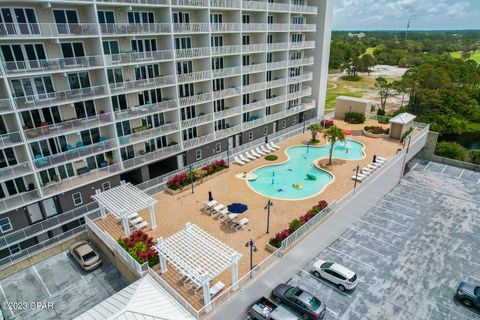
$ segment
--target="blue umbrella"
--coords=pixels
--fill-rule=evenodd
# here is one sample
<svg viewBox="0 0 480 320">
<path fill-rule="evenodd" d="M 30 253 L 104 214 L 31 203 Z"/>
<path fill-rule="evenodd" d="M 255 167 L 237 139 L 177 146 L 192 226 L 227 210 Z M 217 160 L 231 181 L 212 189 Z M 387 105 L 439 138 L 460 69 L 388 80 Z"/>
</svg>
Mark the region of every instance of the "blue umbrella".
<svg viewBox="0 0 480 320">
<path fill-rule="evenodd" d="M 248 210 L 248 206 L 244 204 L 240 203 L 233 203 L 229 205 L 228 204 L 227 208 L 230 213 L 240 214 Z"/>
</svg>

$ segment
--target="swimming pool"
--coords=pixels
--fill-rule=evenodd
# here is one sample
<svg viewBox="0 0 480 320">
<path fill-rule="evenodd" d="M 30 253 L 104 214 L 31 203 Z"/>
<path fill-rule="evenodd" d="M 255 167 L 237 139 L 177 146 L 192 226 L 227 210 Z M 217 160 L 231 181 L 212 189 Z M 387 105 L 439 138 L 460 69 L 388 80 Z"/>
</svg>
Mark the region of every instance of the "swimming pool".
<svg viewBox="0 0 480 320">
<path fill-rule="evenodd" d="M 247 182 L 252 189 L 268 197 L 289 200 L 298 200 L 311 197 L 321 192 L 334 178 L 331 174 L 323 170 L 318 169 L 313 165 L 314 161 L 320 158 L 328 158 L 329 155 L 330 143 L 320 147 L 304 146 L 293 146 L 286 149 L 286 153 L 290 159 L 281 164 L 264 166 L 252 171 L 258 178 L 255 180 Z M 334 147 L 333 153 L 333 157 L 348 160 L 357 160 L 365 158 L 364 145 L 356 141 L 351 140 L 345 143 L 341 142 L 337 142 Z M 300 184 L 302 188 L 295 188 L 293 184 Z M 308 179 L 307 174 L 315 179 Z"/>
</svg>

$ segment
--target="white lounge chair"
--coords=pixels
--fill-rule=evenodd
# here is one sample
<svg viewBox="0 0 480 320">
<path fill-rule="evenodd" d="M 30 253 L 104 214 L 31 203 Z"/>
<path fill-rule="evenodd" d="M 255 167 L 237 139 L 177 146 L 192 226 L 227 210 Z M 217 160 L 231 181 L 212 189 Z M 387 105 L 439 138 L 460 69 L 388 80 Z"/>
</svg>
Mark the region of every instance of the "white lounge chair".
<svg viewBox="0 0 480 320">
<path fill-rule="evenodd" d="M 281 148 L 281 147 L 277 145 L 273 142 L 268 143 L 270 144 L 270 146 L 278 150 Z"/>
<path fill-rule="evenodd" d="M 219 204 L 209 210 L 208 213 L 213 216 L 214 216 L 218 215 L 221 210 L 225 208 L 225 206 L 223 204 Z"/>
<path fill-rule="evenodd" d="M 364 168 L 368 168 L 374 170 L 378 169 L 379 168 L 370 164 L 368 165 Z"/>
<path fill-rule="evenodd" d="M 248 224 L 249 220 L 248 218 L 242 218 L 242 219 L 238 221 L 230 227 L 232 227 L 236 231 L 241 228 L 241 229 L 245 228 L 243 227 Z"/>
<path fill-rule="evenodd" d="M 360 182 L 363 182 L 366 178 L 359 174 L 357 178 L 354 174 L 352 177 L 352 180 L 356 180 Z"/>
<path fill-rule="evenodd" d="M 258 147 L 254 149 L 255 151 L 256 152 L 262 156 L 266 155 L 266 152 L 263 151 Z"/>
<path fill-rule="evenodd" d="M 257 158 L 259 157 L 252 155 L 254 154 L 249 151 L 246 151 L 245 154 L 247 157 L 248 158 L 254 160 Z"/>
<path fill-rule="evenodd" d="M 271 152 L 275 152 L 276 150 L 276 149 L 272 147 L 268 144 L 265 144 L 264 147 Z"/>
<path fill-rule="evenodd" d="M 233 222 L 235 223 L 238 215 L 238 214 L 229 213 L 226 217 L 224 221 L 226 222 L 224 223 Z"/>
<path fill-rule="evenodd" d="M 218 212 L 217 218 L 223 220 L 229 219 L 228 218 L 228 216 L 229 212 L 227 208 L 226 207 L 222 209 Z"/>
<path fill-rule="evenodd" d="M 142 229 L 148 226 L 148 223 L 146 221 L 142 221 L 144 222 L 140 222 L 139 224 L 134 225 L 134 227 L 137 231 L 138 230 Z"/>
<path fill-rule="evenodd" d="M 246 163 L 250 162 L 252 160 L 246 159 L 248 158 L 245 158 L 243 154 L 240 154 L 238 155 L 240 159 L 241 160 Z"/>
<path fill-rule="evenodd" d="M 263 157 L 261 155 L 256 152 L 256 151 L 252 149 L 251 151 L 250 149 L 251 154 L 257 157 L 258 158 Z"/>
<path fill-rule="evenodd" d="M 209 209 L 213 207 L 219 203 L 215 200 L 213 200 L 211 201 L 205 202 L 204 207 L 200 210 L 204 212 Z"/>
<path fill-rule="evenodd" d="M 365 167 L 363 168 L 359 171 L 363 173 L 364 172 L 369 174 L 373 173 L 376 169 L 377 168 L 371 168 Z"/>
<path fill-rule="evenodd" d="M 377 168 L 377 169 L 383 165 L 385 163 L 381 162 L 373 162 L 369 165 L 371 165 Z"/>
<path fill-rule="evenodd" d="M 388 159 L 378 156 L 375 158 L 380 161 L 386 162 Z"/>
<path fill-rule="evenodd" d="M 127 217 L 129 220 L 133 219 L 137 217 L 138 217 L 138 212 L 132 212 L 134 213 L 130 213 Z"/>
<path fill-rule="evenodd" d="M 271 152 L 271 151 L 267 149 L 263 144 L 261 147 L 260 145 L 260 149 L 264 152 L 267 153 L 267 154 Z"/>
<path fill-rule="evenodd" d="M 133 225 L 136 225 L 143 221 L 143 218 L 139 216 L 137 217 L 136 217 L 132 219 L 130 219 L 130 223 Z"/>
<path fill-rule="evenodd" d="M 210 286 L 209 292 L 211 296 L 214 296 L 220 292 L 225 286 L 221 281 L 217 281 L 211 288 Z"/>
<path fill-rule="evenodd" d="M 240 160 L 238 156 L 235 156 L 234 158 L 234 162 L 242 166 L 245 165 L 245 162 L 241 160 Z"/>
</svg>

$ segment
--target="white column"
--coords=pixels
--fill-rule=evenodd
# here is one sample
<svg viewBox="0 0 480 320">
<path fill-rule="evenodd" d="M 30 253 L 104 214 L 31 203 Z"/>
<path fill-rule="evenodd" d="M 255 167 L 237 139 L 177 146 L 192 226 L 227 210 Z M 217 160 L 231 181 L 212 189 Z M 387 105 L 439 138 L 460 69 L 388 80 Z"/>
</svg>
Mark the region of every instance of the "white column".
<svg viewBox="0 0 480 320">
<path fill-rule="evenodd" d="M 210 305 L 209 305 L 211 301 L 210 290 L 210 280 L 208 276 L 209 275 L 204 275 L 202 279 L 203 283 L 203 292 L 204 300 L 205 312 L 208 313 L 212 310 L 212 306 Z"/>
<path fill-rule="evenodd" d="M 231 270 L 231 274 L 232 288 L 233 290 L 237 290 L 238 288 L 238 264 L 239 258 L 238 254 L 235 254 L 231 256 L 231 263 L 232 261 Z"/>
<path fill-rule="evenodd" d="M 102 205 L 100 205 L 101 216 L 103 220 L 104 219 L 106 218 L 106 210 L 104 206 Z"/>
<path fill-rule="evenodd" d="M 159 259 L 160 269 L 161 273 L 165 273 L 168 271 L 167 266 L 166 260 L 164 256 L 159 253 Z M 157 239 L 157 247 L 160 252 L 163 248 L 163 238 L 161 237 Z"/>
<path fill-rule="evenodd" d="M 154 205 L 153 205 L 151 206 L 150 206 L 149 210 L 150 214 L 151 226 L 152 229 L 156 229 L 157 227 L 155 213 L 154 209 Z"/>
<path fill-rule="evenodd" d="M 130 230 L 128 220 L 126 216 L 122 217 L 122 222 L 124 230 L 125 236 L 129 236 L 130 234 Z"/>
</svg>

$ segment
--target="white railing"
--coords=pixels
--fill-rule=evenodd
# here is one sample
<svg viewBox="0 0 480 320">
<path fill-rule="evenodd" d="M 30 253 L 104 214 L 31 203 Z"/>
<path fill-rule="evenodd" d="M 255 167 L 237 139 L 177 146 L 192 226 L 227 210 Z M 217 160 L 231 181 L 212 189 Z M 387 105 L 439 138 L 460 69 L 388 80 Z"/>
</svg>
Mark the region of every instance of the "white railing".
<svg viewBox="0 0 480 320">
<path fill-rule="evenodd" d="M 266 64 L 264 63 L 260 63 L 258 64 L 254 64 L 243 66 L 242 67 L 242 72 L 245 73 L 249 73 L 259 71 L 265 71 L 266 69 Z"/>
<path fill-rule="evenodd" d="M 289 48 L 292 49 L 300 49 L 311 48 L 315 48 L 315 41 L 304 41 L 300 42 L 289 42 Z"/>
<path fill-rule="evenodd" d="M 290 84 L 305 81 L 309 81 L 313 79 L 313 73 L 311 72 L 309 72 L 298 76 L 290 77 L 288 79 L 288 84 Z"/>
<path fill-rule="evenodd" d="M 165 135 L 179 130 L 180 126 L 178 122 L 174 123 L 162 125 L 158 127 L 145 130 L 138 132 L 133 133 L 129 135 L 123 136 L 118 138 L 120 145 L 125 145 L 130 144 L 149 139 L 155 138 L 161 135 Z"/>
<path fill-rule="evenodd" d="M 289 4 L 277 3 L 268 3 L 268 11 L 272 11 L 289 12 L 290 10 L 290 6 Z"/>
<path fill-rule="evenodd" d="M 183 146 L 185 150 L 193 148 L 197 146 L 202 145 L 209 142 L 212 142 L 214 138 L 214 134 L 212 133 L 199 137 L 187 140 L 183 142 Z"/>
<path fill-rule="evenodd" d="M 197 104 L 203 103 L 212 99 L 212 93 L 210 92 L 208 93 L 204 93 L 192 96 L 180 98 L 178 100 L 180 106 L 192 105 Z"/>
<path fill-rule="evenodd" d="M 181 6 L 200 7 L 208 7 L 208 0 L 171 0 L 172 7 L 173 6 Z"/>
<path fill-rule="evenodd" d="M 177 82 L 180 83 L 198 81 L 210 79 L 212 77 L 211 73 L 212 72 L 207 70 L 205 71 L 201 71 L 189 73 L 182 74 L 178 74 L 177 77 Z"/>
<path fill-rule="evenodd" d="M 118 3 L 133 4 L 137 4 L 156 5 L 169 5 L 171 1 L 167 0 L 97 0 L 97 2 L 112 3 Z M 74 1 L 76 0 L 71 0 Z M 89 0 L 91 1 L 93 0 Z"/>
<path fill-rule="evenodd" d="M 265 51 L 266 49 L 266 44 L 252 44 L 250 45 L 242 45 L 242 49 L 244 53 L 249 53 L 261 51 Z"/>
<path fill-rule="evenodd" d="M 297 5 L 295 5 L 291 4 L 290 11 L 295 12 L 307 13 L 312 14 L 317 14 L 318 10 L 318 7 L 316 6 Z"/>
<path fill-rule="evenodd" d="M 266 2 L 252 1 L 243 1 L 242 3 L 242 7 L 243 9 L 262 10 L 267 10 L 267 6 L 268 7 Z"/>
<path fill-rule="evenodd" d="M 288 66 L 288 61 L 284 60 L 283 61 L 279 61 L 267 63 L 266 66 L 268 70 L 279 69 L 283 68 L 287 68 Z"/>
<path fill-rule="evenodd" d="M 244 130 L 252 128 L 265 123 L 267 118 L 263 117 L 261 118 L 246 122 L 243 123 L 243 128 Z"/>
<path fill-rule="evenodd" d="M 316 25 L 314 24 L 290 24 L 290 31 L 316 31 Z"/>
<path fill-rule="evenodd" d="M 306 65 L 310 65 L 314 63 L 314 57 L 308 57 L 306 58 L 298 59 L 288 60 L 288 66 L 293 66 Z"/>
<path fill-rule="evenodd" d="M 242 52 L 242 46 L 240 45 L 232 45 L 228 46 L 223 46 L 211 47 L 212 56 L 213 55 L 221 55 L 238 54 Z"/>
<path fill-rule="evenodd" d="M 275 23 L 271 23 L 273 24 L 268 24 L 268 31 L 274 31 L 288 32 L 289 30 L 289 24 Z"/>
<path fill-rule="evenodd" d="M 133 24 L 127 23 L 111 23 L 109 24 L 100 24 L 100 29 L 102 34 L 107 35 L 115 35 L 126 34 L 124 35 L 133 34 L 150 34 L 167 33 L 171 33 L 171 27 L 170 23 L 137 23 Z"/>
<path fill-rule="evenodd" d="M 13 111 L 14 109 L 13 107 L 10 99 L 1 99 L 0 102 L 0 113 L 3 113 Z"/>
<path fill-rule="evenodd" d="M 267 82 L 267 88 L 272 88 L 274 87 L 283 86 L 287 84 L 287 79 L 285 78 L 281 78 L 283 79 L 278 79 L 270 81 Z"/>
<path fill-rule="evenodd" d="M 21 132 L 12 132 L 6 134 L 0 135 L 0 148 L 5 148 L 15 144 L 22 143 L 22 139 L 20 133 Z"/>
<path fill-rule="evenodd" d="M 174 23 L 173 26 L 173 32 L 176 33 L 196 33 L 209 32 L 209 24 L 207 23 Z"/>
<path fill-rule="evenodd" d="M 287 100 L 288 95 L 282 95 L 275 97 L 274 95 L 272 98 L 266 99 L 266 105 L 269 106 L 279 103 L 284 102 Z"/>
<path fill-rule="evenodd" d="M 122 92 L 123 93 L 133 91 L 138 91 L 147 89 L 152 88 L 156 88 L 164 86 L 175 85 L 175 75 L 170 75 L 168 76 L 162 76 L 154 78 L 143 79 L 116 83 L 110 84 L 110 89 L 112 93 L 118 93 Z"/>
<path fill-rule="evenodd" d="M 83 36 L 98 35 L 97 23 L 81 23 L 67 24 L 45 23 L 7 23 L 3 22 L 0 26 L 0 37 L 15 38 L 49 38 L 68 37 Z"/>
<path fill-rule="evenodd" d="M 282 118 L 285 117 L 286 113 L 286 111 L 281 111 L 276 113 L 268 115 L 265 118 L 266 122 L 269 122 L 277 120 Z"/>
<path fill-rule="evenodd" d="M 103 65 L 102 56 L 85 56 L 83 57 L 78 57 L 55 59 L 23 61 L 11 62 L 5 62 L 4 65 L 7 74 L 23 74 L 54 71 L 99 67 Z"/>
<path fill-rule="evenodd" d="M 241 24 L 239 23 L 212 23 L 210 24 L 211 32 L 240 32 L 241 30 Z"/>
<path fill-rule="evenodd" d="M 203 115 L 190 119 L 181 121 L 181 125 L 182 129 L 203 124 L 209 122 L 213 120 L 213 114 L 211 113 L 209 114 Z"/>
<path fill-rule="evenodd" d="M 214 113 L 215 119 L 219 119 L 224 118 L 235 115 L 238 115 L 242 113 L 242 106 L 236 106 L 238 107 L 228 108 L 227 109 L 220 111 L 218 111 Z"/>
<path fill-rule="evenodd" d="M 205 57 L 210 55 L 210 47 L 202 47 L 204 48 L 199 48 L 179 49 L 175 50 L 175 56 L 177 59 L 188 58 L 196 58 Z"/>
<path fill-rule="evenodd" d="M 267 49 L 268 51 L 272 51 L 285 50 L 289 48 L 289 42 L 278 42 L 276 43 L 268 43 L 267 45 Z"/>
<path fill-rule="evenodd" d="M 88 129 L 94 127 L 98 127 L 112 122 L 113 118 L 111 113 L 105 113 L 94 116 L 86 118 L 80 118 L 73 120 L 66 121 L 46 126 L 42 126 L 37 128 L 29 129 L 24 130 L 26 136 L 28 140 L 37 140 L 68 133 L 75 132 Z"/>
<path fill-rule="evenodd" d="M 307 88 L 301 91 L 288 94 L 287 96 L 287 100 L 290 100 L 303 97 L 310 96 L 312 91 L 310 87 Z"/>
<path fill-rule="evenodd" d="M 267 29 L 267 24 L 265 23 L 243 23 L 242 26 L 242 31 L 245 32 L 265 32 Z"/>
<path fill-rule="evenodd" d="M 265 82 L 262 82 L 258 83 L 252 84 L 244 86 L 243 85 L 242 92 L 245 93 L 249 93 L 255 91 L 263 90 L 266 88 L 266 84 Z"/>
<path fill-rule="evenodd" d="M 19 163 L 15 165 L 8 166 L 3 168 L 0 168 L 0 181 L 4 181 L 27 174 L 32 172 L 32 169 L 30 164 L 28 160 L 25 162 Z"/>
<path fill-rule="evenodd" d="M 219 91 L 214 91 L 213 94 L 213 99 L 217 99 L 224 98 L 231 96 L 239 95 L 240 93 L 240 89 L 236 87 L 232 88 L 230 88 Z"/>
<path fill-rule="evenodd" d="M 99 85 L 99 86 L 77 89 L 47 93 L 20 97 L 14 99 L 16 106 L 21 109 L 36 107 L 43 107 L 79 101 L 87 100 L 95 98 L 99 96 L 103 96 L 107 94 L 107 87 L 104 85 Z"/>
<path fill-rule="evenodd" d="M 135 167 L 149 163 L 153 161 L 157 161 L 175 154 L 181 152 L 181 146 L 178 144 L 159 149 L 134 158 L 123 161 L 123 165 L 125 169 L 129 169 Z"/>
<path fill-rule="evenodd" d="M 215 138 L 217 139 L 221 139 L 234 134 L 241 132 L 242 128 L 242 125 L 240 124 L 229 128 L 228 128 L 216 131 L 215 134 Z"/>
<path fill-rule="evenodd" d="M 120 110 L 115 112 L 115 118 L 118 120 L 124 120 L 143 116 L 154 113 L 163 112 L 170 110 L 176 109 L 178 105 L 177 100 L 167 100 L 152 104 L 133 107 L 129 108 L 125 110 Z"/>
<path fill-rule="evenodd" d="M 109 65 L 115 65 L 133 63 L 148 61 L 157 61 L 168 60 L 173 59 L 174 55 L 174 50 L 159 50 L 157 51 L 153 51 L 137 52 L 114 54 L 105 56 L 106 64 Z"/>
<path fill-rule="evenodd" d="M 237 8 L 241 8 L 241 2 L 238 0 L 210 0 L 210 6 L 216 8 L 226 8 L 230 9 Z"/>
<path fill-rule="evenodd" d="M 0 212 L 6 212 L 17 208 L 21 206 L 24 206 L 40 199 L 40 194 L 37 189 L 25 192 L 4 198 L 0 199 Z"/>
<path fill-rule="evenodd" d="M 89 145 L 77 148 L 64 152 L 45 157 L 38 157 L 34 159 L 34 164 L 37 169 L 41 169 L 63 163 L 68 162 L 80 158 L 111 150 L 117 147 L 117 138 L 111 139 Z"/>
<path fill-rule="evenodd" d="M 256 101 L 249 104 L 243 105 L 243 112 L 252 111 L 257 109 L 264 108 L 265 106 L 265 100 L 260 100 L 262 101 Z"/>
<path fill-rule="evenodd" d="M 213 78 L 224 77 L 233 76 L 241 74 L 241 67 L 239 66 L 237 67 L 232 67 L 220 69 L 212 70 L 212 76 Z"/>
</svg>

